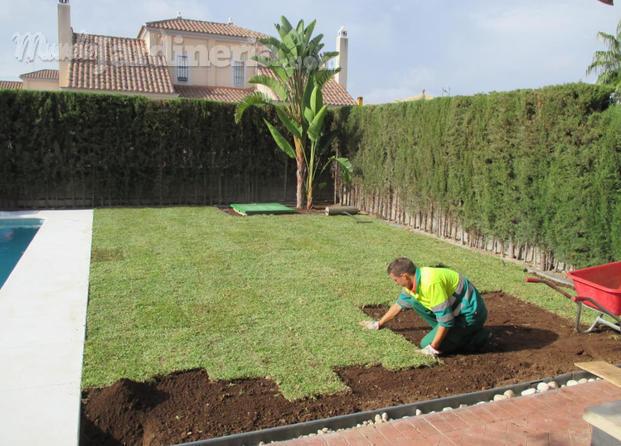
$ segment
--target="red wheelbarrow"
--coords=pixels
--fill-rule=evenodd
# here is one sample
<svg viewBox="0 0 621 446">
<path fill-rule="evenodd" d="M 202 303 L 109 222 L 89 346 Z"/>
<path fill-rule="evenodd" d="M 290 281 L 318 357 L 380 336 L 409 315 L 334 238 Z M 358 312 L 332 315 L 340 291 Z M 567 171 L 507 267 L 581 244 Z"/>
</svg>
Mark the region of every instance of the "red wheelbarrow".
<svg viewBox="0 0 621 446">
<path fill-rule="evenodd" d="M 561 280 L 543 273 L 528 271 L 531 275 L 538 277 L 527 277 L 526 281 L 530 283 L 544 283 L 575 303 L 577 307 L 576 314 L 576 331 L 587 333 L 592 331 L 600 324 L 611 328 L 621 333 L 621 261 L 608 264 L 586 268 L 567 273 L 572 282 Z M 591 326 L 586 330 L 582 330 L 580 324 L 583 306 L 598 313 L 597 317 Z M 560 287 L 575 289 L 575 296 L 567 292 Z M 607 317 L 613 320 L 611 321 L 605 318 Z"/>
</svg>

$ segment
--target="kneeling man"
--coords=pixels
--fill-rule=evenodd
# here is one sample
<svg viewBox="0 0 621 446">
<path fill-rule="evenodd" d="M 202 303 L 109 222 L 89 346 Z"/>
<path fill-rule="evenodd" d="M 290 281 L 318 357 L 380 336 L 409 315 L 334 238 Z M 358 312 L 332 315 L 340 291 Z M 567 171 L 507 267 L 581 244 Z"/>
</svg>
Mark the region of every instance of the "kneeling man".
<svg viewBox="0 0 621 446">
<path fill-rule="evenodd" d="M 403 288 L 397 300 L 379 321 L 362 321 L 361 323 L 365 328 L 377 330 L 393 318 L 403 309 L 412 309 L 428 323 L 432 329 L 421 341 L 422 353 L 432 356 L 455 352 L 474 352 L 480 350 L 489 339 L 489 330 L 483 327 L 487 317 L 487 310 L 478 290 L 463 276 L 448 268 L 417 267 L 410 259 L 403 257 L 394 260 L 388 267 L 387 271 L 392 280 Z"/>
</svg>

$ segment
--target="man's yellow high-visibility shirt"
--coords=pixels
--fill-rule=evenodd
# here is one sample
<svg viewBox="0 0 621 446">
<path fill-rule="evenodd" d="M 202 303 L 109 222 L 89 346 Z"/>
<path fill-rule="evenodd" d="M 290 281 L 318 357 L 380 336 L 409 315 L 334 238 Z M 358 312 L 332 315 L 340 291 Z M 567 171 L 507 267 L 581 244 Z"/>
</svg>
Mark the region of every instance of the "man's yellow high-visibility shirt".
<svg viewBox="0 0 621 446">
<path fill-rule="evenodd" d="M 397 301 L 402 308 L 415 308 L 421 305 L 433 315 L 439 324 L 445 327 L 460 326 L 470 326 L 484 322 L 487 315 L 485 305 L 477 290 L 467 279 L 456 272 L 447 268 L 437 268 L 423 267 L 416 270 L 416 285 L 415 292 L 404 288 Z"/>
</svg>

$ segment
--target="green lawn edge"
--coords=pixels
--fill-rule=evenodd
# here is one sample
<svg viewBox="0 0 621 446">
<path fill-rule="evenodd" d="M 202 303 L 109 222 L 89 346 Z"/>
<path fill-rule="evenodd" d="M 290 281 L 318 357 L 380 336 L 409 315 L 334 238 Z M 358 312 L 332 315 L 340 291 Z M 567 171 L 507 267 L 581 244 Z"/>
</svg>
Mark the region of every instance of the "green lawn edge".
<svg viewBox="0 0 621 446">
<path fill-rule="evenodd" d="M 222 380 L 262 377 L 274 379 L 285 397 L 291 400 L 338 392 L 347 389 L 333 370 L 340 367 L 381 365 L 394 370 L 431 364 L 406 339 L 389 331 L 369 332 L 360 329 L 357 322 L 365 317 L 361 309 L 364 305 L 393 303 L 400 290 L 386 277 L 386 265 L 395 257 L 408 256 L 421 266 L 442 263 L 466 275 L 483 292 L 500 290 L 567 318 L 574 318 L 574 304 L 541 285 L 525 284 L 523 266 L 402 228 L 373 217 L 328 217 L 321 215 L 289 215 L 236 218 L 212 207 L 179 207 L 175 208 L 107 209 L 95 210 L 86 343 L 84 353 L 83 388 L 107 386 L 122 378 L 143 381 L 180 370 L 205 369 L 211 379 Z"/>
</svg>

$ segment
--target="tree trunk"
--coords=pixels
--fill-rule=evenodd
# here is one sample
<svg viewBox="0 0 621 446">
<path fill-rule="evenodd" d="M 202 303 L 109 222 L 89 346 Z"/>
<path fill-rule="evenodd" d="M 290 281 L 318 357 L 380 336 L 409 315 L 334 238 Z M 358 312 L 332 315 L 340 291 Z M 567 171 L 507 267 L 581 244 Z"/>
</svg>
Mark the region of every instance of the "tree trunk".
<svg viewBox="0 0 621 446">
<path fill-rule="evenodd" d="M 311 209 L 313 205 L 313 187 L 312 183 L 310 184 L 309 184 L 307 189 L 306 206 L 307 209 Z"/>
<path fill-rule="evenodd" d="M 294 141 L 296 154 L 296 167 L 297 165 L 296 174 L 296 209 L 303 209 L 304 192 L 305 170 L 306 166 L 304 160 L 304 148 L 302 142 L 299 138 L 294 137 Z"/>
<path fill-rule="evenodd" d="M 334 190 L 333 203 L 336 204 L 341 201 L 341 190 L 340 173 L 340 169 L 336 162 L 332 162 L 332 167 L 334 175 Z M 335 156 L 340 157 L 338 147 L 335 152 Z"/>
<path fill-rule="evenodd" d="M 308 176 L 308 171 L 307 174 L 306 195 L 306 207 L 307 209 L 311 209 L 313 205 L 313 183 Z"/>
</svg>

